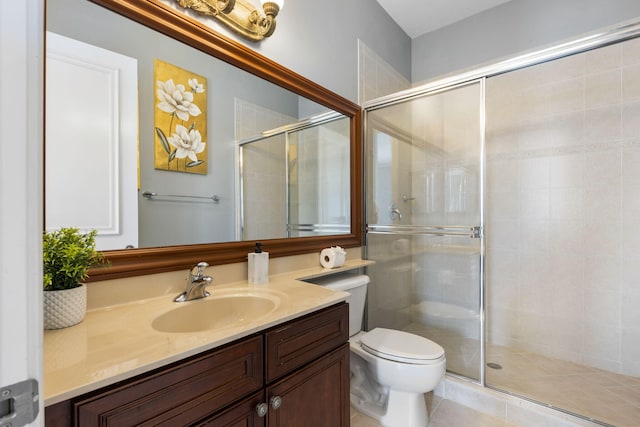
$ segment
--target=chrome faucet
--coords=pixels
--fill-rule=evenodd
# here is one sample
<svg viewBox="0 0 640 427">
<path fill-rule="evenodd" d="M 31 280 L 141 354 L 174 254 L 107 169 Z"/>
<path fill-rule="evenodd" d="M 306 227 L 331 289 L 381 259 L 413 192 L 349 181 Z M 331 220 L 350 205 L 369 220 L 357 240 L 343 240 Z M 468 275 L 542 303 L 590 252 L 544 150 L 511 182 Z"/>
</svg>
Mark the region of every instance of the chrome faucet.
<svg viewBox="0 0 640 427">
<path fill-rule="evenodd" d="M 211 294 L 205 290 L 206 286 L 210 285 L 213 279 L 211 276 L 205 276 L 204 273 L 205 268 L 209 266 L 207 262 L 200 262 L 189 271 L 187 282 L 188 281 L 186 290 L 179 295 L 174 300 L 174 302 L 183 302 L 207 297 Z"/>
</svg>

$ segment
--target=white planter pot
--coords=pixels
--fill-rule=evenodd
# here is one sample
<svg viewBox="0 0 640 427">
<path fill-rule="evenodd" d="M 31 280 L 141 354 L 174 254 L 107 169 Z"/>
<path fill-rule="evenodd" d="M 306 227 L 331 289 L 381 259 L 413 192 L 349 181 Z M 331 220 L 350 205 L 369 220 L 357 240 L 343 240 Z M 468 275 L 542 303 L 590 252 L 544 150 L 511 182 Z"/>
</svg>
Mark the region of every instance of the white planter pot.
<svg viewBox="0 0 640 427">
<path fill-rule="evenodd" d="M 86 285 L 82 284 L 81 286 L 72 289 L 51 291 L 44 291 L 44 329 L 57 329 L 69 327 L 79 323 L 84 319 L 86 311 L 87 299 Z"/>
</svg>

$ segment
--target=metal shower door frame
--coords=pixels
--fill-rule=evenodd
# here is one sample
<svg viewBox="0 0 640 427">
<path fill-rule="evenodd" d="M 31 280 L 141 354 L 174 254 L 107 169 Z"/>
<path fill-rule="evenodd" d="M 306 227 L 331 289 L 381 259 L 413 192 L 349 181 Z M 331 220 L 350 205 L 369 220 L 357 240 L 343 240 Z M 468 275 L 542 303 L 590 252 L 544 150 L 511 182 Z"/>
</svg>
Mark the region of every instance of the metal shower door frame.
<svg viewBox="0 0 640 427">
<path fill-rule="evenodd" d="M 367 225 L 368 207 L 365 199 L 363 211 L 365 228 L 363 233 L 365 241 L 365 258 L 369 257 L 368 234 L 385 234 L 426 235 L 476 238 L 480 239 L 479 250 L 479 278 L 478 282 L 479 290 L 479 345 L 480 349 L 479 366 L 479 380 L 449 372 L 448 374 L 485 386 L 486 376 L 485 368 L 486 358 L 485 273 L 485 242 L 484 238 L 485 220 L 485 201 L 486 179 L 485 123 L 486 115 L 485 110 L 486 76 L 480 76 L 466 79 L 438 81 L 434 84 L 406 91 L 365 104 L 363 108 L 363 138 L 367 138 L 370 130 L 368 116 L 370 112 L 428 96 L 432 96 L 464 87 L 478 84 L 480 92 L 479 99 L 479 196 L 479 224 L 471 226 L 456 225 L 444 226 L 395 226 Z M 372 147 L 364 141 L 363 169 L 366 178 L 369 173 L 367 161 Z M 365 195 L 369 193 L 368 180 L 364 178 L 363 182 Z"/>
</svg>

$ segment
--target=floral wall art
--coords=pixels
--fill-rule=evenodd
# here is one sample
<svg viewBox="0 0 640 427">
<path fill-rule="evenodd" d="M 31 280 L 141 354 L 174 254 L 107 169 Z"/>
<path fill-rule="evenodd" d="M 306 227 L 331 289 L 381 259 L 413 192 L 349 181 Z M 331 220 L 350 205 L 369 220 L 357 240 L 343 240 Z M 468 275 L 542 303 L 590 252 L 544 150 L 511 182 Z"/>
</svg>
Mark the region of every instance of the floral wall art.
<svg viewBox="0 0 640 427">
<path fill-rule="evenodd" d="M 155 130 L 155 169 L 201 174 L 207 174 L 208 165 L 207 158 L 207 116 L 206 79 L 196 74 L 157 59 L 154 64 L 156 87 Z"/>
</svg>

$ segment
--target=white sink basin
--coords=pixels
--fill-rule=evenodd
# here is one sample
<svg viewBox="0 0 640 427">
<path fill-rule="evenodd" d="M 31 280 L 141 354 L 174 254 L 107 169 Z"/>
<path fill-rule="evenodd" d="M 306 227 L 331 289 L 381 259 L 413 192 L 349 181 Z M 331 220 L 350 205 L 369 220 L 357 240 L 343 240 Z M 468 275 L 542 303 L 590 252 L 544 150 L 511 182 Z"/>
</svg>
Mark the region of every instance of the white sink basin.
<svg viewBox="0 0 640 427">
<path fill-rule="evenodd" d="M 155 318 L 152 322 L 152 328 L 160 332 L 181 333 L 197 332 L 240 325 L 258 320 L 273 312 L 280 306 L 281 298 L 277 293 L 266 290 L 262 291 L 242 288 L 237 290 L 229 289 L 219 292 L 214 289 L 211 296 L 206 298 L 182 303 L 176 303 L 177 307 Z"/>
</svg>

